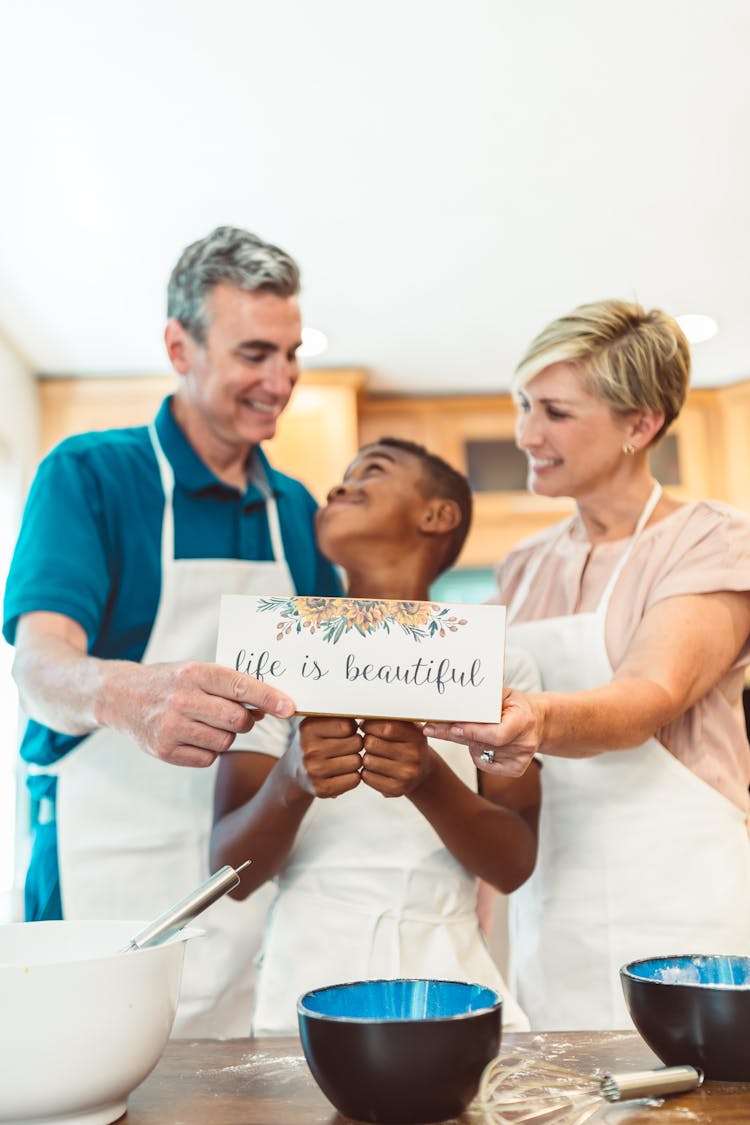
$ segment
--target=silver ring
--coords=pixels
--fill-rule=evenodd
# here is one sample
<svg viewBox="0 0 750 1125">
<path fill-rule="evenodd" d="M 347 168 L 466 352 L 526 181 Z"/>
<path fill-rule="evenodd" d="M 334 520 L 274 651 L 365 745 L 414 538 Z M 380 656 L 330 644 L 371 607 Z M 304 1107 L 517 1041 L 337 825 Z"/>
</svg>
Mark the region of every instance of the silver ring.
<svg viewBox="0 0 750 1125">
<path fill-rule="evenodd" d="M 486 749 L 481 752 L 480 757 L 480 761 L 491 764 L 494 763 L 494 750 L 490 749 Z"/>
</svg>

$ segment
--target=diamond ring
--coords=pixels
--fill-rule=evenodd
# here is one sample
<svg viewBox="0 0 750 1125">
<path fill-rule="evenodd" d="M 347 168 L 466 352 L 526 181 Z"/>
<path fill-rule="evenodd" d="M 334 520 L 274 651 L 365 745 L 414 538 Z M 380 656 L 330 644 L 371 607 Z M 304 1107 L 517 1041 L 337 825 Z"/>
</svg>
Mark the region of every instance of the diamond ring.
<svg viewBox="0 0 750 1125">
<path fill-rule="evenodd" d="M 490 749 L 486 749 L 481 752 L 480 757 L 480 761 L 491 764 L 494 763 L 494 750 Z"/>
</svg>

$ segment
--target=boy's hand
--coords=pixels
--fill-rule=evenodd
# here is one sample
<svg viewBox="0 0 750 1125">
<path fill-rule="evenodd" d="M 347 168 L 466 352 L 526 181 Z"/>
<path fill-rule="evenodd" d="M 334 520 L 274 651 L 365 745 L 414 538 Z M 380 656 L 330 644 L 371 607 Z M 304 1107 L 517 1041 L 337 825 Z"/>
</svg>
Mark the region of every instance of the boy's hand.
<svg viewBox="0 0 750 1125">
<path fill-rule="evenodd" d="M 360 727 L 364 733 L 364 753 L 362 761 L 362 781 L 388 798 L 407 795 L 421 785 L 432 769 L 433 753 L 419 726 L 412 722 L 396 720 L 371 719 L 363 722 Z"/>
<path fill-rule="evenodd" d="M 297 747 L 298 759 L 293 765 L 295 779 L 302 789 L 314 796 L 322 798 L 336 797 L 354 788 L 360 783 L 362 762 L 360 754 L 364 742 L 354 719 L 342 717 L 316 717 L 305 718 L 300 725 L 299 742 L 295 741 Z"/>
</svg>

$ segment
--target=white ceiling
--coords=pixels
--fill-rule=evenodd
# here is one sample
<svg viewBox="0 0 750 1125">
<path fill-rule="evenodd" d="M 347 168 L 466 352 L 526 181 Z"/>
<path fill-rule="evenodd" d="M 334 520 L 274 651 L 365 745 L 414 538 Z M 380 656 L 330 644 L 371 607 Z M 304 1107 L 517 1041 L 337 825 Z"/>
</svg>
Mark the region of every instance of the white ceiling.
<svg viewBox="0 0 750 1125">
<path fill-rule="evenodd" d="M 153 374 L 166 370 L 161 341 L 166 279 L 181 248 L 222 222 L 246 226 L 288 248 L 303 266 L 305 320 L 328 333 L 331 348 L 316 364 L 368 366 L 373 389 L 433 393 L 502 390 L 525 345 L 544 322 L 582 301 L 608 296 L 634 297 L 677 313 L 708 312 L 720 323 L 717 337 L 694 348 L 695 385 L 721 384 L 750 377 L 750 2 L 744 0 L 223 0 L 4 0 L 0 21 L 0 328 L 38 372 L 49 374 Z"/>
</svg>

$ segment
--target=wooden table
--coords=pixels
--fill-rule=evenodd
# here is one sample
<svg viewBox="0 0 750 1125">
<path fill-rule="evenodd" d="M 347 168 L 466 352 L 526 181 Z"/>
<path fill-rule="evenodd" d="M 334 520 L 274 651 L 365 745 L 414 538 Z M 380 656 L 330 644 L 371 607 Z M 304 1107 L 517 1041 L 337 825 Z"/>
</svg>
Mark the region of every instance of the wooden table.
<svg viewBox="0 0 750 1125">
<path fill-rule="evenodd" d="M 244 1039 L 224 1041 L 206 1040 L 171 1040 L 155 1070 L 130 1097 L 123 1125 L 342 1125 L 347 1120 L 335 1112 L 318 1088 L 309 1071 L 298 1039 Z M 539 1054 L 540 1059 L 584 1073 L 636 1070 L 660 1065 L 657 1060 L 635 1032 L 505 1033 L 503 1039 L 502 1054 L 519 1047 Z M 727 1125 L 750 1121 L 750 1084 L 707 1083 L 698 1091 L 666 1099 L 659 1107 L 633 1102 L 629 1107 L 606 1105 L 595 1120 L 620 1125 Z"/>
</svg>

